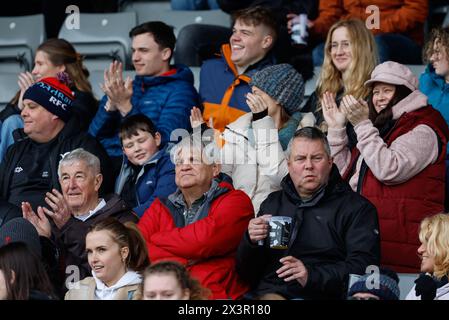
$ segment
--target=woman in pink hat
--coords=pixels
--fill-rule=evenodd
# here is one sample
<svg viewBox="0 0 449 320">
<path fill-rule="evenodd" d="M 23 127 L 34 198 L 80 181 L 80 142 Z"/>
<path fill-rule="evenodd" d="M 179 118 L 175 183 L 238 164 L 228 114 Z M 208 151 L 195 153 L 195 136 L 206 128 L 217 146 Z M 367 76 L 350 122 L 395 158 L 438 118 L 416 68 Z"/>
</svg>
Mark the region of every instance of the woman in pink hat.
<svg viewBox="0 0 449 320">
<path fill-rule="evenodd" d="M 371 90 L 367 102 L 349 95 L 343 96 L 339 109 L 330 95 L 323 95 L 323 115 L 329 126 L 328 137 L 332 154 L 341 174 L 349 183 L 353 189 L 368 198 L 377 208 L 379 217 L 381 240 L 382 264 L 393 269 L 397 272 L 419 272 L 419 260 L 416 253 L 419 244 L 416 239 L 419 224 L 424 217 L 443 211 L 444 205 L 445 163 L 446 147 L 449 136 L 449 128 L 440 113 L 428 105 L 427 97 L 417 89 L 419 82 L 410 69 L 396 62 L 389 61 L 376 66 L 371 75 L 371 79 L 364 83 Z M 357 145 L 351 149 L 347 146 L 348 138 L 345 129 L 348 120 L 353 125 L 357 138 Z"/>
</svg>

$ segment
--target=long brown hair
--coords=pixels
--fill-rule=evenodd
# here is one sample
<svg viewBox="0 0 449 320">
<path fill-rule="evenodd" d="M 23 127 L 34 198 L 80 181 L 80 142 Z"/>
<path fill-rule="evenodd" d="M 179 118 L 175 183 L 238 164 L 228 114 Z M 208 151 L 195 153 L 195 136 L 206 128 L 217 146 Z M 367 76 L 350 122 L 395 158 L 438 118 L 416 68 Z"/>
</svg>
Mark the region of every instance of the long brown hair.
<svg viewBox="0 0 449 320">
<path fill-rule="evenodd" d="M 17 242 L 13 242 L 0 247 L 0 270 L 4 275 L 8 300 L 28 300 L 30 297 L 30 291 L 35 290 L 48 295 L 48 297 L 55 297 L 53 293 L 52 286 L 47 273 L 39 258 L 23 243 Z"/>
<path fill-rule="evenodd" d="M 327 35 L 324 51 L 324 59 L 316 91 L 319 99 L 327 91 L 337 94 L 342 89 L 344 89 L 344 95 L 352 95 L 357 99 L 362 98 L 366 98 L 369 93 L 369 88 L 364 87 L 364 82 L 368 80 L 372 71 L 378 63 L 377 48 L 372 34 L 361 20 L 354 19 L 340 21 L 332 25 Z M 346 27 L 351 45 L 352 59 L 348 71 L 343 74 L 335 67 L 332 61 L 330 49 L 333 32 L 340 27 Z"/>
<path fill-rule="evenodd" d="M 88 80 L 89 72 L 82 62 L 82 57 L 75 49 L 71 43 L 64 39 L 51 38 L 42 43 L 37 49 L 37 51 L 41 51 L 47 54 L 48 58 L 53 65 L 58 66 L 64 65 L 68 74 L 76 87 L 80 91 L 92 93 L 92 86 Z"/>
<path fill-rule="evenodd" d="M 108 217 L 91 226 L 88 230 L 88 233 L 102 231 L 109 231 L 112 236 L 113 241 L 119 245 L 120 249 L 128 246 L 129 252 L 126 263 L 126 266 L 132 270 L 138 272 L 142 272 L 149 263 L 148 255 L 145 241 L 135 224 L 131 222 L 122 223 L 116 219 L 111 217 Z"/>
<path fill-rule="evenodd" d="M 70 79 L 78 90 L 89 93 L 93 95 L 92 87 L 88 79 L 89 75 L 89 72 L 82 62 L 82 58 L 80 54 L 76 52 L 75 48 L 73 47 L 71 43 L 64 39 L 51 38 L 45 41 L 37 48 L 36 52 L 39 51 L 46 53 L 48 58 L 53 65 L 58 66 L 64 65 L 67 73 L 69 75 Z M 14 105 L 18 103 L 20 95 L 20 89 L 11 100 L 10 103 Z"/>
</svg>

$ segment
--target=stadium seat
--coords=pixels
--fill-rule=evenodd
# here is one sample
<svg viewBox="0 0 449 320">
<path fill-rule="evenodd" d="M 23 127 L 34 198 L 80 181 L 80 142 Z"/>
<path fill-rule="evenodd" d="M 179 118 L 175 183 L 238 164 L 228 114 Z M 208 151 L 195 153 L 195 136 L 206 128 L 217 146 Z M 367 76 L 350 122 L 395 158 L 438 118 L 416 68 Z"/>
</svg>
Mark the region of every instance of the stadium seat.
<svg viewBox="0 0 449 320">
<path fill-rule="evenodd" d="M 17 73 L 23 71 L 31 71 L 33 66 L 34 57 L 36 48 L 46 39 L 45 34 L 44 17 L 41 13 L 37 15 L 10 17 L 0 17 L 0 72 L 4 72 Z"/>
<path fill-rule="evenodd" d="M 129 32 L 136 24 L 136 14 L 133 12 L 124 12 L 120 13 L 108 13 L 98 14 L 82 13 L 80 16 L 80 29 L 68 29 L 65 22 L 59 33 L 59 37 L 70 41 L 81 54 L 85 57 L 84 61 L 88 70 L 103 70 L 108 66 L 111 61 L 116 60 L 123 62 L 126 69 L 130 66 L 131 48 L 131 42 L 129 36 Z"/>
<path fill-rule="evenodd" d="M 137 16 L 137 23 L 140 24 L 149 21 L 162 21 L 169 25 L 173 26 L 176 37 L 180 30 L 185 26 L 190 24 L 199 23 L 217 25 L 228 27 L 230 27 L 230 16 L 221 10 L 195 10 L 191 11 L 187 10 L 172 10 L 170 6 L 170 2 L 131 2 L 124 5 L 122 10 L 126 12 L 136 12 Z"/>
<path fill-rule="evenodd" d="M 194 76 L 194 87 L 195 87 L 198 92 L 199 90 L 199 85 L 200 69 L 202 68 L 198 67 L 189 67 L 191 70 Z"/>
<path fill-rule="evenodd" d="M 321 71 L 321 67 L 317 66 L 318 67 L 314 67 L 314 76 L 306 82 L 305 87 L 305 97 L 308 97 L 315 91 L 318 79 Z"/>
<path fill-rule="evenodd" d="M 104 92 L 102 90 L 100 86 L 100 84 L 104 82 L 104 70 L 92 70 L 91 72 L 90 70 L 89 80 L 92 86 L 93 92 L 95 97 L 99 100 L 104 96 Z M 133 80 L 135 76 L 135 71 L 124 71 L 123 76 L 125 80 L 127 76 L 130 76 Z"/>
<path fill-rule="evenodd" d="M 419 80 L 420 75 L 425 71 L 426 65 L 406 65 L 414 74 Z"/>
<path fill-rule="evenodd" d="M 0 75 L 0 110 L 3 110 L 7 103 L 12 99 L 19 89 L 18 83 L 18 74 L 16 73 L 7 73 L 1 72 Z"/>
<path fill-rule="evenodd" d="M 401 300 L 405 300 L 405 298 L 413 287 L 414 285 L 414 281 L 418 278 L 419 274 L 411 273 L 398 273 L 399 279 L 400 299 Z"/>
<path fill-rule="evenodd" d="M 449 27 L 449 5 L 445 7 L 446 9 L 446 14 L 444 19 L 442 23 L 442 27 L 444 28 Z"/>
</svg>

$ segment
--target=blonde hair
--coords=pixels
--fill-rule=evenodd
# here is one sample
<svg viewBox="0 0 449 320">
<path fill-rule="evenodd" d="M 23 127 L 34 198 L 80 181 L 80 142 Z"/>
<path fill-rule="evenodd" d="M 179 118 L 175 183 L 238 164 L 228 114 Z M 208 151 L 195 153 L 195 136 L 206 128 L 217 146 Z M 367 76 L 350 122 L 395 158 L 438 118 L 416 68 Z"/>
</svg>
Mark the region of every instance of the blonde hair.
<svg viewBox="0 0 449 320">
<path fill-rule="evenodd" d="M 434 271 L 433 275 L 439 279 L 449 275 L 449 214 L 440 213 L 435 215 L 427 217 L 421 222 L 419 236 L 421 243 L 425 244 L 430 255 L 434 257 Z"/>
<path fill-rule="evenodd" d="M 370 89 L 364 86 L 364 82 L 368 80 L 373 70 L 378 63 L 377 48 L 372 33 L 367 29 L 362 21 L 357 19 L 350 19 L 337 22 L 330 28 L 325 42 L 324 55 L 324 60 L 316 89 L 319 99 L 327 91 L 337 94 L 343 87 L 344 91 L 344 95 L 351 94 L 357 99 L 363 99 L 368 96 Z M 333 32 L 340 27 L 345 27 L 349 36 L 352 59 L 347 71 L 343 75 L 335 66 L 332 61 L 330 50 Z"/>
</svg>

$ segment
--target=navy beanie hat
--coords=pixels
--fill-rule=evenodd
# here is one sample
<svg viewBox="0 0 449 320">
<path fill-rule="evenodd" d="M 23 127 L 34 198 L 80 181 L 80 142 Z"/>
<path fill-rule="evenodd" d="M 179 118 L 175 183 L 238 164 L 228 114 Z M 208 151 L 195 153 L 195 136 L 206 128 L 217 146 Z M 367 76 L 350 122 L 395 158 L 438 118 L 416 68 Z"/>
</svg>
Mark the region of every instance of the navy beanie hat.
<svg viewBox="0 0 449 320">
<path fill-rule="evenodd" d="M 349 297 L 357 293 L 370 293 L 379 297 L 380 300 L 399 300 L 400 296 L 400 292 L 398 284 L 398 280 L 394 279 L 386 274 L 380 273 L 379 276 L 379 284 L 371 283 L 373 280 L 368 278 L 372 275 L 368 274 L 363 276 L 352 285 L 348 293 Z M 372 284 L 374 288 L 368 289 L 367 284 Z"/>
<path fill-rule="evenodd" d="M 26 244 L 28 248 L 40 257 L 42 256 L 42 252 L 39 235 L 34 226 L 27 220 L 21 217 L 19 217 L 10 220 L 3 225 L 0 229 L 0 247 L 9 243 L 17 242 L 21 242 Z"/>
<path fill-rule="evenodd" d="M 48 77 L 42 79 L 35 83 L 27 89 L 23 97 L 23 100 L 28 99 L 37 103 L 53 114 L 59 117 L 62 121 L 66 122 L 70 119 L 71 113 L 71 108 L 74 98 L 74 93 L 63 83 L 56 78 L 52 77 Z"/>
<path fill-rule="evenodd" d="M 251 79 L 250 86 L 255 86 L 263 91 L 280 104 L 290 116 L 299 110 L 304 98 L 305 84 L 302 76 L 289 64 L 279 64 L 277 65 L 269 66 L 257 72 Z"/>
</svg>

